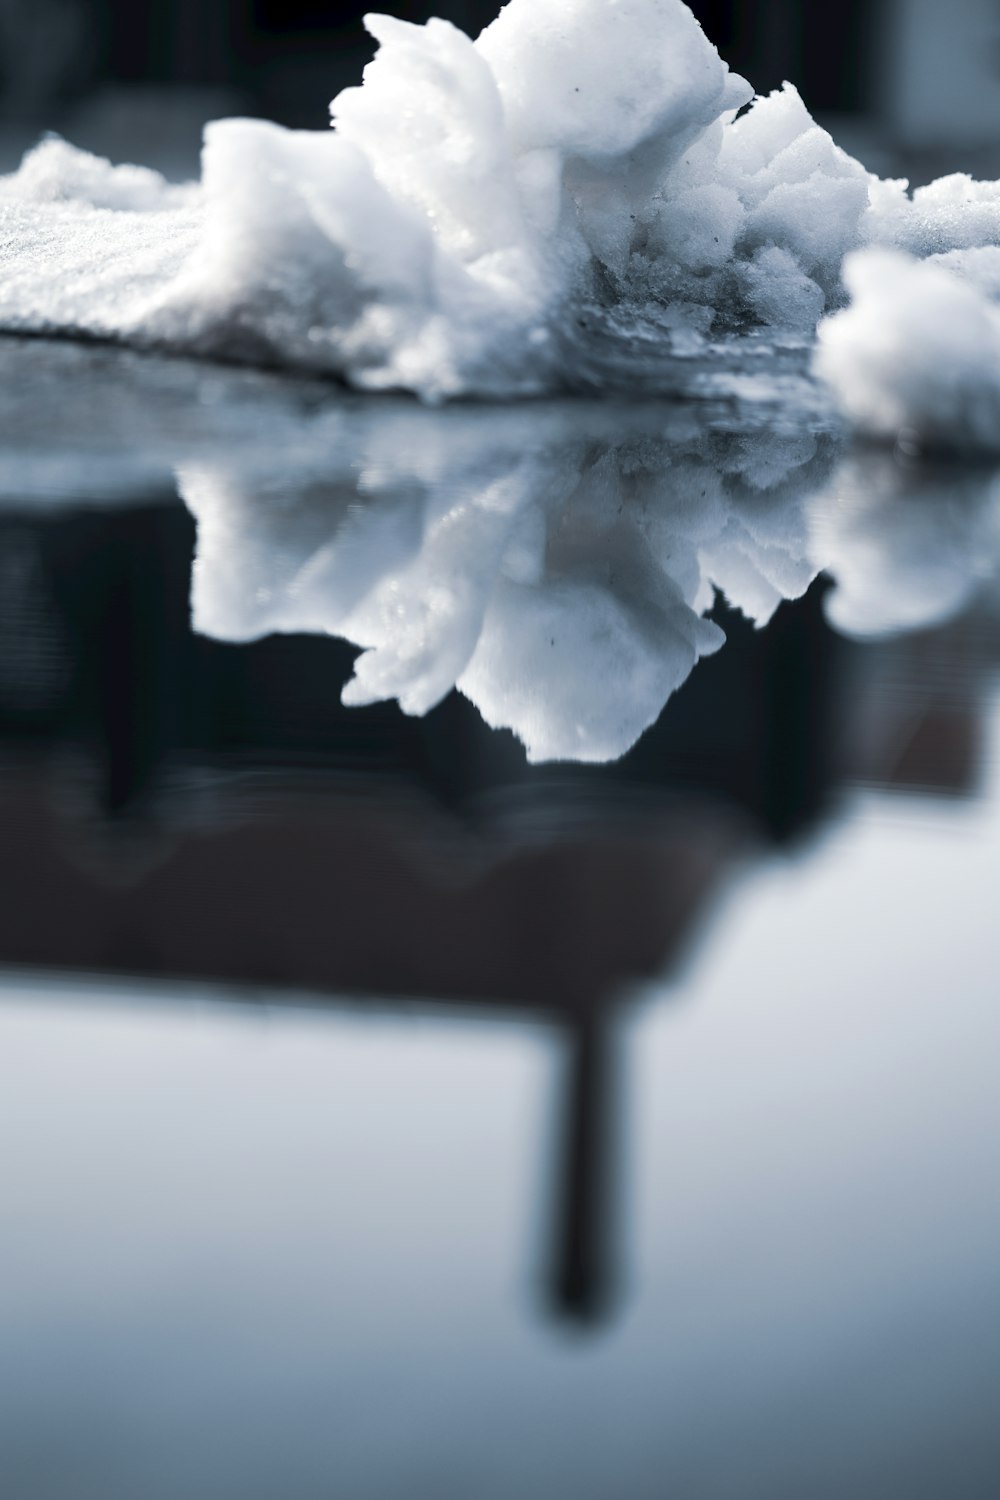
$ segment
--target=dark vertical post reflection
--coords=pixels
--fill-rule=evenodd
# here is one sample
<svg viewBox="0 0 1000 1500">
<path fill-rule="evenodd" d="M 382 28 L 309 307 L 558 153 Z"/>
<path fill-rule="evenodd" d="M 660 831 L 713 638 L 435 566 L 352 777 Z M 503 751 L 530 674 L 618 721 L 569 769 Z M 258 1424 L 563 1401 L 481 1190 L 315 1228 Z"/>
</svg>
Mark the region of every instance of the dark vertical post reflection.
<svg viewBox="0 0 1000 1500">
<path fill-rule="evenodd" d="M 822 602 L 828 586 L 823 583 L 811 590 L 796 611 L 780 610 L 771 625 L 760 751 L 767 823 L 771 834 L 778 843 L 788 843 L 812 828 L 824 811 L 834 779 L 836 727 L 838 644 L 826 625 Z"/>
<path fill-rule="evenodd" d="M 190 523 L 174 509 L 134 510 L 115 518 L 110 539 L 100 521 L 86 576 L 91 591 L 88 605 L 93 623 L 96 706 L 104 754 L 103 807 L 111 817 L 133 809 L 152 784 L 168 749 L 175 745 L 183 679 L 180 644 L 188 637 L 187 606 L 191 552 Z"/>
<path fill-rule="evenodd" d="M 616 1283 L 613 1253 L 615 1206 L 611 1200 L 614 1175 L 611 1158 L 614 1129 L 614 1070 L 609 1017 L 590 1005 L 567 1024 L 567 1049 L 557 1161 L 559 1174 L 553 1198 L 557 1209 L 553 1240 L 554 1256 L 549 1295 L 558 1315 L 584 1326 L 601 1322 L 615 1301 Z"/>
</svg>

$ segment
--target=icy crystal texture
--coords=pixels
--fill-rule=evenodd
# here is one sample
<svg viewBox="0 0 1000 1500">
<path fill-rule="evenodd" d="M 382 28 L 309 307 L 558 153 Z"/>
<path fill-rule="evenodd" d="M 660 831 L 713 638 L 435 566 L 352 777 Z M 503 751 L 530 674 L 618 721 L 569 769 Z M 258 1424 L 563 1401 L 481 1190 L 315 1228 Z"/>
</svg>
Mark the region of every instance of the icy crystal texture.
<svg viewBox="0 0 1000 1500">
<path fill-rule="evenodd" d="M 333 101 L 333 132 L 290 132 L 262 121 L 224 120 L 207 127 L 201 183 L 179 190 L 139 167 L 114 168 L 57 140 L 45 140 L 0 187 L 0 327 L 71 332 L 331 372 L 364 389 L 406 388 L 434 401 L 458 394 L 513 395 L 581 385 L 626 384 L 748 333 L 768 347 L 807 345 L 822 324 L 820 367 L 851 417 L 881 433 L 907 426 L 934 440 L 995 444 L 1000 387 L 995 305 L 1000 289 L 1000 187 L 955 175 L 910 196 L 905 183 L 876 180 L 815 124 L 793 86 L 753 101 L 750 84 L 730 73 L 682 0 L 512 0 L 475 43 L 441 19 L 421 27 L 379 15 L 367 19 L 380 48 L 363 81 Z M 976 412 L 958 411 L 948 384 L 958 379 Z M 938 331 L 960 302 L 965 333 Z"/>
</svg>

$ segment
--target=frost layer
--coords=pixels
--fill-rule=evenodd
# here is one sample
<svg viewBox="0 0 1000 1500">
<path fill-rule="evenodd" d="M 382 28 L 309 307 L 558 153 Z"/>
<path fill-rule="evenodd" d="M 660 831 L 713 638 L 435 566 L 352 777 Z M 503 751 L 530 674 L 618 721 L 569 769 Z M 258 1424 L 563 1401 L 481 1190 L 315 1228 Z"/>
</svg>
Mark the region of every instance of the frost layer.
<svg viewBox="0 0 1000 1500">
<path fill-rule="evenodd" d="M 969 255 L 1000 244 L 1000 189 L 954 177 L 910 197 L 903 182 L 880 183 L 817 127 L 792 86 L 751 104 L 750 84 L 730 73 L 682 0 L 513 0 L 475 43 L 440 19 L 421 27 L 377 15 L 367 19 L 380 48 L 362 83 L 333 101 L 333 132 L 289 132 L 257 120 L 223 120 L 207 128 L 201 184 L 180 191 L 140 168 L 113 168 L 57 141 L 44 142 L 0 188 L 0 323 L 7 328 L 72 331 L 330 371 L 363 388 L 405 387 L 432 399 L 463 393 L 513 395 L 561 386 L 641 380 L 668 358 L 697 354 L 722 338 L 754 332 L 773 345 L 810 341 L 819 320 L 843 304 L 845 255 L 884 246 L 919 257 L 967 256 L 941 274 L 966 273 Z M 994 273 L 977 295 L 992 303 L 999 281 Z M 840 333 L 841 367 L 850 365 L 850 341 Z M 914 336 L 907 354 L 921 363 L 923 344 Z M 851 383 L 828 363 L 838 391 Z"/>
</svg>

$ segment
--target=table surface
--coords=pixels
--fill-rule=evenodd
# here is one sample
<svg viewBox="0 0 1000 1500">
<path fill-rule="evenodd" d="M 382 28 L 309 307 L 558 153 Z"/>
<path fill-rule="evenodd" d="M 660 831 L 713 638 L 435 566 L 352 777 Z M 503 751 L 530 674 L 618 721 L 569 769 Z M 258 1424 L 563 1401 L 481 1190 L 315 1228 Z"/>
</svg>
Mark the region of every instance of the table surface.
<svg viewBox="0 0 1000 1500">
<path fill-rule="evenodd" d="M 998 1489 L 1000 1369 L 996 875 L 1000 858 L 1000 728 L 992 475 L 900 467 L 889 455 L 857 455 L 816 411 L 751 400 L 631 409 L 616 402 L 428 412 L 409 402 L 362 400 L 315 382 L 15 340 L 0 347 L 0 809 L 5 857 L 0 936 L 0 1492 L 14 1500 L 492 1497 L 986 1497 Z M 311 579 L 361 507 L 386 557 L 404 530 L 423 559 L 435 524 L 533 463 L 527 504 L 544 507 L 567 474 L 636 470 L 662 476 L 647 509 L 669 541 L 706 529 L 705 475 L 723 476 L 711 544 L 757 505 L 752 558 L 813 559 L 817 579 L 759 630 L 717 600 L 726 645 L 697 664 L 629 754 L 609 765 L 530 765 L 514 735 L 489 729 L 471 699 L 454 692 L 424 718 L 339 703 L 356 657 L 300 583 L 281 596 L 293 630 L 272 634 L 259 569 Z M 226 503 L 235 541 L 211 555 L 213 592 L 250 639 L 206 635 L 191 582 Z M 575 585 L 612 544 L 565 541 L 550 521 L 545 566 Z M 567 659 L 581 705 L 609 696 L 596 645 Z M 835 599 L 874 626 L 865 638 L 831 628 Z M 747 490 L 769 451 L 797 478 Z M 467 543 L 451 576 L 471 577 L 486 545 Z M 192 470 L 215 477 L 211 507 L 192 498 Z M 641 647 L 626 633 L 622 672 Z"/>
</svg>

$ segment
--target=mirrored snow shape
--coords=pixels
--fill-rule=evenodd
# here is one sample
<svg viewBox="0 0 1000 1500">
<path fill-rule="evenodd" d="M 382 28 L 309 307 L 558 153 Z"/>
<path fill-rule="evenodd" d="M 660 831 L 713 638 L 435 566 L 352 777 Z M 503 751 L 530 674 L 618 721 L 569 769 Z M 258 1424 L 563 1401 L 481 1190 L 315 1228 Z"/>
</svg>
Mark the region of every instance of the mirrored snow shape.
<svg viewBox="0 0 1000 1500">
<path fill-rule="evenodd" d="M 844 634 L 860 639 L 890 636 L 943 625 L 976 604 L 995 608 L 1000 567 L 1000 471 L 990 467 L 965 467 L 952 464 L 909 466 L 887 453 L 865 450 L 847 452 L 828 485 L 807 504 L 813 558 L 836 585 L 823 602 L 829 623 Z"/>
<path fill-rule="evenodd" d="M 825 605 L 833 626 L 864 637 L 930 626 L 959 613 L 996 574 L 1000 548 L 1000 484 L 990 470 L 906 470 L 891 455 L 844 450 L 830 433 L 709 431 L 684 409 L 616 410 L 568 404 L 521 409 L 418 411 L 404 406 L 352 412 L 336 452 L 291 466 L 232 456 L 195 461 L 179 470 L 180 490 L 199 527 L 191 607 L 196 630 L 226 641 L 247 641 L 275 632 L 313 632 L 339 636 L 362 648 L 343 699 L 354 706 L 393 698 L 410 714 L 424 714 L 457 686 L 491 726 L 512 729 L 532 760 L 612 761 L 630 749 L 702 658 L 723 646 L 724 632 L 709 616 L 718 593 L 761 627 L 784 600 L 799 598 L 822 571 L 835 581 Z"/>
</svg>

